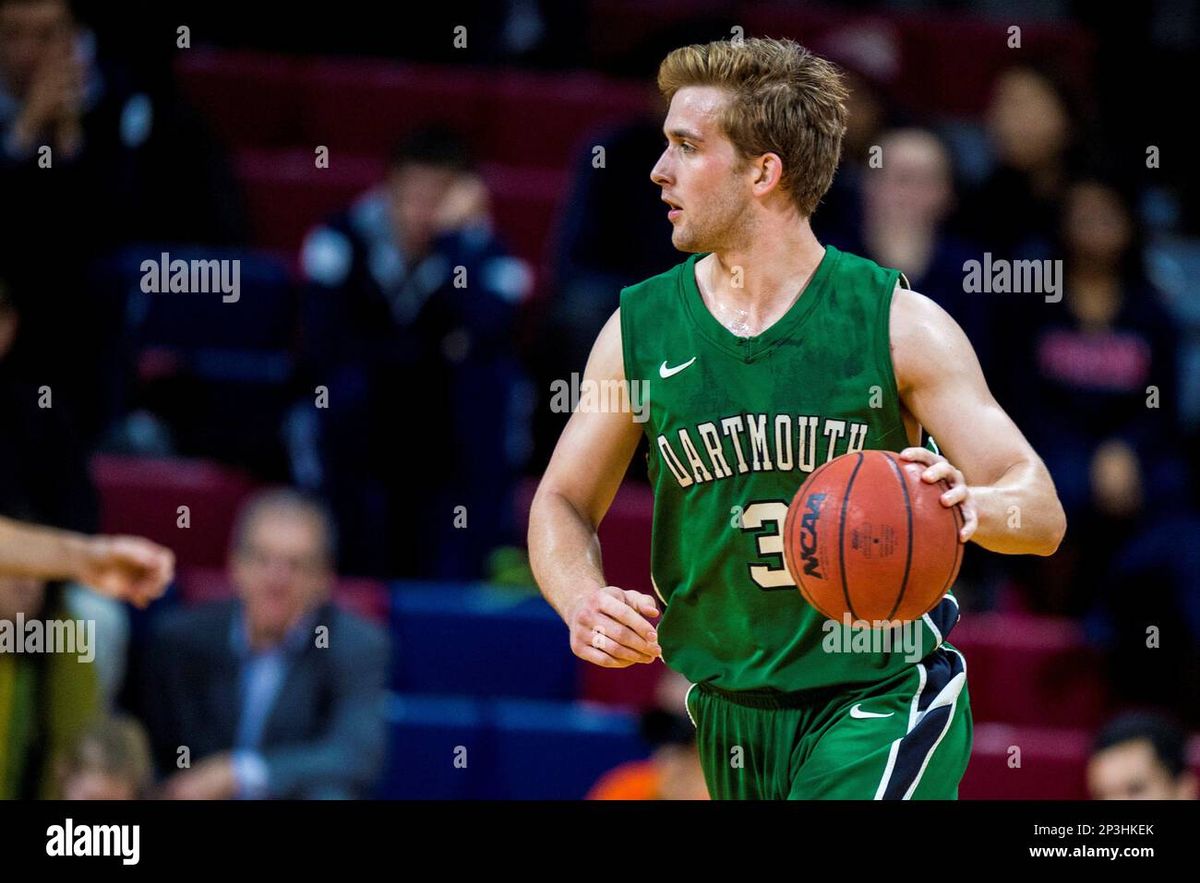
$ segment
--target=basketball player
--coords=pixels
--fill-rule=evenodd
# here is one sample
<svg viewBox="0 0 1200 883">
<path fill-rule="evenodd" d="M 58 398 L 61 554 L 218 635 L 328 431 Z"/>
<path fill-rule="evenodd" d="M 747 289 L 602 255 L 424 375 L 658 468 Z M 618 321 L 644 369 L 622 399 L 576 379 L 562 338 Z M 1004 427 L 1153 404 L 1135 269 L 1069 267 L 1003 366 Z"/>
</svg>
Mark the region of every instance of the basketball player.
<svg viewBox="0 0 1200 883">
<path fill-rule="evenodd" d="M 814 467 L 854 449 L 886 449 L 925 466 L 924 481 L 950 483 L 940 500 L 965 516 L 960 538 L 1000 553 L 1051 555 L 1065 533 L 1065 516 L 1043 462 L 990 394 L 971 345 L 957 324 L 931 300 L 910 290 L 900 272 L 818 243 L 808 222 L 836 171 L 846 119 L 846 92 L 834 67 L 791 41 L 752 39 L 681 47 L 662 62 L 657 84 L 669 103 L 665 149 L 650 175 L 666 203 L 675 247 L 692 255 L 673 269 L 621 291 L 620 307 L 601 330 L 587 364 L 584 380 L 648 391 L 648 409 L 591 407 L 576 409 L 562 435 L 531 507 L 529 542 L 534 573 L 544 595 L 567 623 L 574 654 L 599 666 L 619 668 L 660 659 L 693 682 L 684 703 L 695 725 L 707 784 L 713 798 L 956 798 L 973 740 L 965 661 L 945 639 L 959 616 L 951 593 L 920 622 L 923 656 L 915 663 L 896 653 L 838 653 L 823 649 L 823 617 L 803 600 L 781 561 L 781 531 L 788 501 Z M 655 493 L 651 572 L 663 615 L 651 596 L 606 583 L 596 533 L 644 430 L 649 440 L 649 473 Z M 934 438 L 946 456 L 922 446 L 923 432 Z"/>
<path fill-rule="evenodd" d="M 132 536 L 92 536 L 0 518 L 0 575 L 37 577 L 43 579 L 72 579 L 100 594 L 131 603 L 142 608 L 161 595 L 174 574 L 174 552 L 143 538 Z"/>
</svg>

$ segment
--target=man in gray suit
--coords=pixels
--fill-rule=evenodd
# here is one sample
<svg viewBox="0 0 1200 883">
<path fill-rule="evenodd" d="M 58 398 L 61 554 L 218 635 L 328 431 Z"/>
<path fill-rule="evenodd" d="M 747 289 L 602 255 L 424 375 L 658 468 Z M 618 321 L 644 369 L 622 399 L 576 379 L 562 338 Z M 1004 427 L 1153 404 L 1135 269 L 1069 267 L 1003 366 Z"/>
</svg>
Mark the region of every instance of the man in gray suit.
<svg viewBox="0 0 1200 883">
<path fill-rule="evenodd" d="M 268 798 L 349 798 L 369 796 L 383 765 L 385 748 L 384 708 L 389 639 L 381 628 L 330 604 L 335 540 L 332 522 L 322 506 L 292 490 L 268 490 L 250 499 L 238 515 L 232 539 L 230 574 L 239 598 L 174 612 L 163 618 L 151 642 L 146 673 L 146 713 L 160 771 L 170 774 L 163 784 L 163 796 L 183 799 Z"/>
</svg>

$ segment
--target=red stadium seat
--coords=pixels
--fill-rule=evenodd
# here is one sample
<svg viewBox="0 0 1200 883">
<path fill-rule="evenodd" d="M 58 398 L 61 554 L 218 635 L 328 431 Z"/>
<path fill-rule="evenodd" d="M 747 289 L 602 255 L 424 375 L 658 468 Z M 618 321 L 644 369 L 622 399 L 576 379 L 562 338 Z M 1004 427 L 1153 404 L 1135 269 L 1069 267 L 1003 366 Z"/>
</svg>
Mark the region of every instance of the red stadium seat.
<svg viewBox="0 0 1200 883">
<path fill-rule="evenodd" d="M 303 71 L 302 100 L 302 138 L 296 143 L 328 145 L 332 150 L 368 153 L 384 159 L 405 134 L 425 124 L 445 123 L 482 149 L 491 78 L 491 72 L 417 65 L 401 65 L 394 62 L 372 60 L 324 59 L 312 62 Z"/>
<path fill-rule="evenodd" d="M 1080 625 L 1073 620 L 1016 613 L 967 613 L 951 633 L 950 642 L 962 650 L 967 662 L 973 713 L 976 721 L 1001 721 L 1012 724 L 1046 726 L 1097 726 L 1105 716 L 1107 697 L 1097 655 L 1085 642 Z"/>
<path fill-rule="evenodd" d="M 995 723 L 977 723 L 974 729 L 974 742 L 971 760 L 960 786 L 959 797 L 965 799 L 1012 799 L 1069 800 L 1086 799 L 1085 772 L 1091 734 L 1088 730 L 1021 727 Z"/>
<path fill-rule="evenodd" d="M 354 199 L 384 178 L 385 164 L 379 159 L 357 155 L 331 154 L 330 168 L 315 168 L 313 152 L 304 150 L 268 151 L 244 149 L 235 156 L 235 168 L 245 193 L 254 243 L 261 248 L 286 250 L 293 255 L 298 252 L 305 234 L 312 226 L 349 205 Z"/>
<path fill-rule="evenodd" d="M 481 169 L 491 195 L 492 210 L 496 228 L 511 251 L 528 262 L 536 270 L 542 268 L 547 257 L 551 236 L 567 185 L 566 175 L 555 170 L 507 166 L 488 164 Z"/>
<path fill-rule="evenodd" d="M 574 164 L 581 149 L 588 148 L 588 136 L 597 136 L 606 128 L 658 110 L 653 84 L 617 80 L 590 73 L 572 73 L 552 75 L 506 71 L 490 83 L 485 107 L 486 121 L 482 155 L 491 160 L 512 165 L 546 167 L 564 169 Z"/>
<path fill-rule="evenodd" d="M 984 723 L 975 725 L 972 756 L 960 786 L 959 797 L 965 799 L 1087 800 L 1086 771 L 1091 742 L 1095 734 L 1095 730 L 1071 728 L 1022 727 L 996 723 Z M 1191 734 L 1188 749 L 1188 766 L 1200 777 L 1200 735 Z"/>
<path fill-rule="evenodd" d="M 183 94 L 197 110 L 205 115 L 218 136 L 231 146 L 279 147 L 301 143 L 300 116 L 302 96 L 300 89 L 301 76 L 306 63 L 300 59 L 255 52 L 196 48 L 177 54 L 175 72 Z"/>
<path fill-rule="evenodd" d="M 208 461 L 96 455 L 91 459 L 91 470 L 101 503 L 101 528 L 104 532 L 142 535 L 174 549 L 180 567 L 193 565 L 220 567 L 225 562 L 232 520 L 241 502 L 257 485 L 245 474 Z M 189 527 L 181 527 L 179 509 L 188 506 Z"/>
</svg>

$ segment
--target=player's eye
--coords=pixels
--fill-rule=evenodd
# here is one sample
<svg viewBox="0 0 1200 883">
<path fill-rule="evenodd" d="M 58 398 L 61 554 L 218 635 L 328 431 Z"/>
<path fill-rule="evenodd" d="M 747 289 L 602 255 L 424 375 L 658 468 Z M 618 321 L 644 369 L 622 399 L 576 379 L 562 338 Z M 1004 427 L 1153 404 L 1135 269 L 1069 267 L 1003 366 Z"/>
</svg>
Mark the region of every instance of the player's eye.
<svg viewBox="0 0 1200 883">
<path fill-rule="evenodd" d="M 681 142 L 680 148 L 683 152 L 688 153 L 694 152 L 695 148 L 687 142 Z"/>
</svg>

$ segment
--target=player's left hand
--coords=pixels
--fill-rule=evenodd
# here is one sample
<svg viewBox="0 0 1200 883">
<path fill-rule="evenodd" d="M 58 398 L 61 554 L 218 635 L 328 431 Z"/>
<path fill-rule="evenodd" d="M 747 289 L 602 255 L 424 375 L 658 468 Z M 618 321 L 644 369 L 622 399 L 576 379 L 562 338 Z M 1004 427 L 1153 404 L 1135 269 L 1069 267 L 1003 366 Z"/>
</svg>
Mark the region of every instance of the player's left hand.
<svg viewBox="0 0 1200 883">
<path fill-rule="evenodd" d="M 967 484 L 961 471 L 955 467 L 943 456 L 936 454 L 924 447 L 908 447 L 898 454 L 902 459 L 923 464 L 927 466 L 921 476 L 923 480 L 929 483 L 936 483 L 944 478 L 951 485 L 941 496 L 940 500 L 943 506 L 948 507 L 959 505 L 965 522 L 959 533 L 960 542 L 966 543 L 978 527 L 978 516 L 976 504 L 970 488 Z"/>
<path fill-rule="evenodd" d="M 88 537 L 76 579 L 99 593 L 143 608 L 162 594 L 174 575 L 175 557 L 171 550 L 141 537 L 115 535 Z"/>
</svg>

